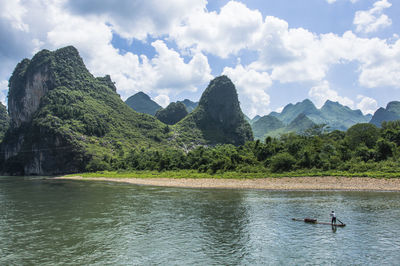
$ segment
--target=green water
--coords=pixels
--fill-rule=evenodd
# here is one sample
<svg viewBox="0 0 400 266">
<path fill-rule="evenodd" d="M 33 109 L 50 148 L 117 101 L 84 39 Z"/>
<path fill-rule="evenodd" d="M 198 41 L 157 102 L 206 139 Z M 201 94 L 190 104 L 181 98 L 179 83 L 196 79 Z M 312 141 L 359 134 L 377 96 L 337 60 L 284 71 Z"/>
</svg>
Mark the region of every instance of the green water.
<svg viewBox="0 0 400 266">
<path fill-rule="evenodd" d="M 28 265 L 32 264 L 49 265 L 65 264 L 80 265 L 94 264 L 187 265 L 277 265 L 330 264 L 345 265 L 354 264 L 363 265 L 400 264 L 400 193 L 387 192 L 283 192 L 240 190 L 209 190 L 166 188 L 95 182 L 45 180 L 16 177 L 0 177 L 0 265 Z M 334 231 L 331 226 L 308 224 L 292 221 L 292 217 L 314 217 L 328 222 L 330 210 L 335 210 L 339 219 L 349 225 Z"/>
</svg>

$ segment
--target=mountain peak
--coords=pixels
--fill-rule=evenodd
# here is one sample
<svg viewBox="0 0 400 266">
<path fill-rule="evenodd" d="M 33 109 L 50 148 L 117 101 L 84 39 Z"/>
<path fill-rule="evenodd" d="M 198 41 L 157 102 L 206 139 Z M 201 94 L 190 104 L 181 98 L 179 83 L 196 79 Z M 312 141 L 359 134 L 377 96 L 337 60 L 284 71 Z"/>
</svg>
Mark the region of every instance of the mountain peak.
<svg viewBox="0 0 400 266">
<path fill-rule="evenodd" d="M 238 145 L 243 144 L 248 140 L 252 140 L 253 136 L 250 125 L 245 119 L 240 107 L 238 97 L 235 86 L 227 76 L 220 76 L 211 81 L 201 97 L 198 107 L 178 124 L 179 126 L 181 137 L 194 139 L 195 131 L 197 135 L 196 143 L 200 140 L 204 143 L 208 144 L 227 143 Z"/>
<path fill-rule="evenodd" d="M 398 101 L 393 101 L 388 103 L 386 109 L 382 107 L 377 110 L 374 114 L 370 122 L 370 123 L 380 127 L 382 122 L 385 121 L 389 121 L 400 120 L 400 102 Z"/>
<path fill-rule="evenodd" d="M 226 126 L 234 122 L 238 119 L 241 114 L 237 92 L 235 86 L 232 82 L 227 76 L 223 75 L 216 78 L 212 80 L 207 88 L 202 95 L 200 99 L 199 106 L 203 107 L 207 113 L 208 112 L 212 119 L 221 123 Z"/>
<path fill-rule="evenodd" d="M 127 105 L 136 111 L 140 113 L 144 113 L 149 114 L 154 116 L 158 110 L 162 109 L 163 108 L 154 101 L 146 94 L 145 93 L 141 91 L 129 97 L 125 102 Z"/>
</svg>

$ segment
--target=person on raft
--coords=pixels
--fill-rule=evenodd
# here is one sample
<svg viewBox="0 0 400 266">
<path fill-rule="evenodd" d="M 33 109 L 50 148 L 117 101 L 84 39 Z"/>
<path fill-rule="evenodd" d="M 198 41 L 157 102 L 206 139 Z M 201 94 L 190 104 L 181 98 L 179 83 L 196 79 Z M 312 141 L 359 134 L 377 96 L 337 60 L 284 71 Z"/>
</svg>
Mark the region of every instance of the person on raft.
<svg viewBox="0 0 400 266">
<path fill-rule="evenodd" d="M 333 211 L 330 213 L 331 219 L 332 217 L 331 222 L 332 224 L 336 224 L 336 215 L 334 211 Z"/>
</svg>

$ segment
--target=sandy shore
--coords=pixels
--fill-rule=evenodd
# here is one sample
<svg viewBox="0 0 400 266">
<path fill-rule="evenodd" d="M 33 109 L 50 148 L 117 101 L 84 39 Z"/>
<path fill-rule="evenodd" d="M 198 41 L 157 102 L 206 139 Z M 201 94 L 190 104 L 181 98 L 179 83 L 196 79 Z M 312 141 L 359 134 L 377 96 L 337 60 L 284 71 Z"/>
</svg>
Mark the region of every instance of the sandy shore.
<svg viewBox="0 0 400 266">
<path fill-rule="evenodd" d="M 95 178 L 83 178 L 80 176 L 75 176 L 71 177 L 57 177 L 57 179 L 68 180 L 79 180 L 102 181 L 120 182 L 139 185 L 144 185 L 170 187 L 201 188 L 237 189 L 251 189 L 274 190 L 339 190 L 350 191 L 354 190 L 369 191 L 400 191 L 400 178 L 384 179 L 379 179 L 359 177 L 295 177 L 248 179 L 191 179 L 155 178 L 105 178 L 101 177 Z"/>
</svg>

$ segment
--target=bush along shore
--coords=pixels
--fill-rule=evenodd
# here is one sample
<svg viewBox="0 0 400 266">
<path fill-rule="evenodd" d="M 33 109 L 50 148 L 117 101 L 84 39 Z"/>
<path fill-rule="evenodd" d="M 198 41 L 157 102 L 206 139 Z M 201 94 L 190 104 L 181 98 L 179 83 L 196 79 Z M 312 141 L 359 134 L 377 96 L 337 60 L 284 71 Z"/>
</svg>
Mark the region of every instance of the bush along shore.
<svg viewBox="0 0 400 266">
<path fill-rule="evenodd" d="M 178 149 L 133 149 L 117 157 L 110 158 L 106 155 L 90 162 L 86 168 L 87 174 L 81 174 L 85 176 L 129 177 L 165 177 L 178 178 L 182 177 L 199 178 L 244 178 L 312 176 L 339 176 L 380 177 L 400 177 L 400 121 L 382 123 L 382 129 L 370 124 L 359 124 L 355 125 L 345 132 L 341 131 L 325 132 L 322 126 L 317 126 L 301 134 L 286 134 L 278 138 L 267 137 L 264 141 L 248 141 L 244 145 L 236 146 L 228 144 L 209 147 L 199 146 L 186 153 Z"/>
</svg>

